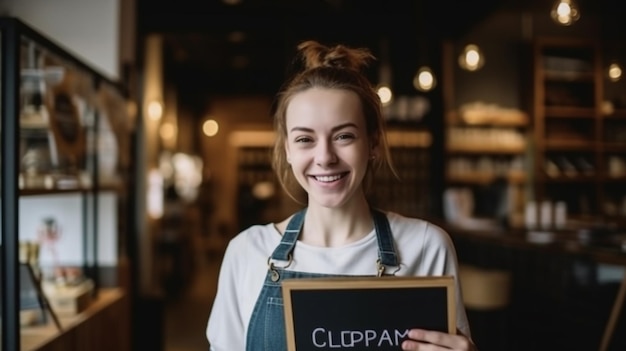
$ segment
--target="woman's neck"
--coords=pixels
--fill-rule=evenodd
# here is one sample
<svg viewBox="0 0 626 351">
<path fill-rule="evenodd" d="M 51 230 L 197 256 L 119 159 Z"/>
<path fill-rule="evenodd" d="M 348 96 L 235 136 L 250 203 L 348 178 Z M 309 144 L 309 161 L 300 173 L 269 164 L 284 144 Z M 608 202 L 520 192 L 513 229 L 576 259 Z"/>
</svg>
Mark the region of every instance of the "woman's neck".
<svg viewBox="0 0 626 351">
<path fill-rule="evenodd" d="M 299 239 L 304 243 L 315 246 L 330 247 L 342 246 L 357 241 L 365 236 L 373 230 L 374 226 L 369 206 L 366 201 L 361 201 L 356 204 L 339 208 L 329 208 L 309 204 L 306 215 L 301 234 Z"/>
</svg>

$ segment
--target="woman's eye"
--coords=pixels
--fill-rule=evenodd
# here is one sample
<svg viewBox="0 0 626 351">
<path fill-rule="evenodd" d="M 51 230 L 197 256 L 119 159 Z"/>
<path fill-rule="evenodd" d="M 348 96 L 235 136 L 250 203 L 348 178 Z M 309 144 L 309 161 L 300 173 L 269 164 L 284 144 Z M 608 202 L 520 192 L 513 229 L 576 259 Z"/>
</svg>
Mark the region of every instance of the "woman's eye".
<svg viewBox="0 0 626 351">
<path fill-rule="evenodd" d="M 307 137 L 299 137 L 295 139 L 295 142 L 298 143 L 304 143 L 311 142 L 312 140 L 311 138 Z"/>
<path fill-rule="evenodd" d="M 341 134 L 336 137 L 337 140 L 349 140 L 354 139 L 354 136 L 351 134 Z"/>
</svg>

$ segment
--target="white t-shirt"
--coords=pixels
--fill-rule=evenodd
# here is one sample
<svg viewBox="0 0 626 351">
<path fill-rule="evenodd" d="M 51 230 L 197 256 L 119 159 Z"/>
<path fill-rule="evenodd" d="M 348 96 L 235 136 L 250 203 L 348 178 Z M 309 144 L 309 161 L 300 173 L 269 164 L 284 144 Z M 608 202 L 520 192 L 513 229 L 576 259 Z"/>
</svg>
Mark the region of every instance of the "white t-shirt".
<svg viewBox="0 0 626 351">
<path fill-rule="evenodd" d="M 282 237 L 273 224 L 253 226 L 241 232 L 230 241 L 225 252 L 218 280 L 217 292 L 210 315 L 206 332 L 207 338 L 213 351 L 244 351 L 248 324 L 258 296 L 260 292 L 268 270 L 267 262 L 269 257 L 280 242 Z M 395 276 L 432 276 L 451 275 L 455 277 L 457 287 L 461 286 L 457 274 L 458 269 L 456 253 L 449 235 L 441 228 L 423 220 L 405 217 L 393 212 L 386 212 L 395 243 L 400 266 Z M 292 262 L 288 269 L 295 271 L 348 275 L 376 275 L 376 261 L 378 257 L 378 245 L 375 230 L 362 239 L 341 247 L 325 247 L 311 246 L 298 241 L 294 249 Z M 456 290 L 456 305 L 457 327 L 465 336 L 471 336 L 466 314 L 459 289 Z"/>
</svg>

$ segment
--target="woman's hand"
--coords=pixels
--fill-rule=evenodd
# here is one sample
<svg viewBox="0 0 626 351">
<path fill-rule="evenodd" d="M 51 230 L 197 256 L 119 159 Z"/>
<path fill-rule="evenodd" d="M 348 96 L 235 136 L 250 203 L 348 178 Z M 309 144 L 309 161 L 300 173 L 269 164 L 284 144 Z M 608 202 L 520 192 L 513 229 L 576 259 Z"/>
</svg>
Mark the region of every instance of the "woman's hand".
<svg viewBox="0 0 626 351">
<path fill-rule="evenodd" d="M 408 336 L 410 338 L 402 343 L 402 350 L 425 351 L 447 350 L 468 351 L 478 351 L 472 340 L 461 334 L 450 334 L 442 332 L 420 329 L 410 329 Z"/>
</svg>

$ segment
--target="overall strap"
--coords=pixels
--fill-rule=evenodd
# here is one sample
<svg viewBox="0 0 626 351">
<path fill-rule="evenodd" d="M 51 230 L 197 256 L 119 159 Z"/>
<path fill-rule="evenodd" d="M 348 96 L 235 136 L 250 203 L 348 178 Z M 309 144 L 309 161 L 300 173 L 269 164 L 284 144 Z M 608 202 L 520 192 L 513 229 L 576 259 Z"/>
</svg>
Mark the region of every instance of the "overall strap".
<svg viewBox="0 0 626 351">
<path fill-rule="evenodd" d="M 388 220 L 385 214 L 381 211 L 372 209 L 372 212 L 379 249 L 379 258 L 382 264 L 388 266 L 398 266 L 398 260 L 396 251 L 395 251 L 393 238 Z M 272 260 L 288 261 L 301 231 L 306 212 L 306 208 L 294 214 L 289 222 L 283 235 L 281 241 L 274 251 L 271 256 Z"/>
<path fill-rule="evenodd" d="M 398 266 L 398 259 L 396 251 L 394 247 L 394 242 L 389 222 L 385 213 L 375 209 L 372 209 L 372 214 L 374 221 L 375 229 L 377 237 L 379 249 L 379 258 L 381 263 L 386 266 Z"/>
<path fill-rule="evenodd" d="M 294 214 L 290 221 L 289 221 L 280 243 L 276 248 L 270 257 L 275 260 L 285 261 L 289 261 L 289 257 L 292 252 L 298 238 L 305 218 L 306 208 L 305 208 Z"/>
</svg>

